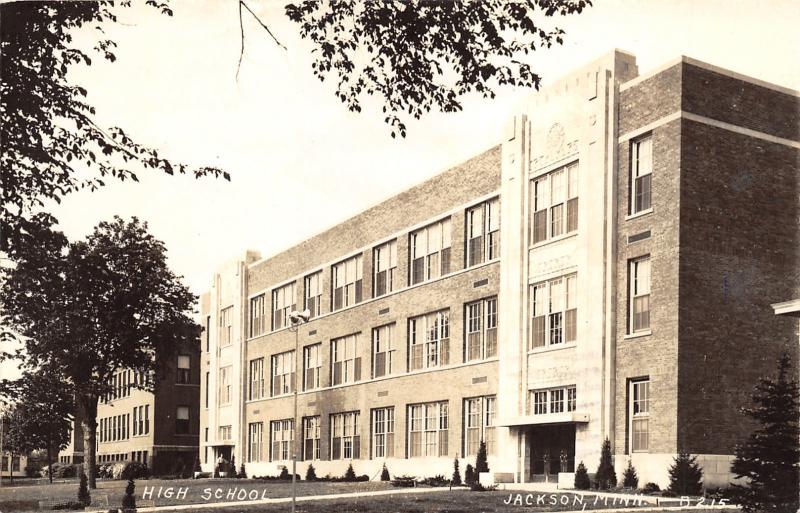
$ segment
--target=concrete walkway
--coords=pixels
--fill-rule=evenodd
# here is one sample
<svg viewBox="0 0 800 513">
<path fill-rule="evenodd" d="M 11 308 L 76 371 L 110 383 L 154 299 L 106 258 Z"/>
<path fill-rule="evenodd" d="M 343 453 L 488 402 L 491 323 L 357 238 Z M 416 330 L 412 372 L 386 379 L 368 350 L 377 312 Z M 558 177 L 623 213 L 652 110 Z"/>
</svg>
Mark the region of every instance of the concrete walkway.
<svg viewBox="0 0 800 513">
<path fill-rule="evenodd" d="M 278 498 L 267 498 L 263 499 L 221 502 L 209 502 L 147 507 L 138 507 L 136 512 L 150 512 L 171 511 L 250 506 L 258 505 L 291 503 L 292 497 L 282 497 Z M 387 490 L 319 495 L 297 496 L 297 503 L 303 502 L 379 496 L 441 492 L 450 491 L 449 487 L 413 488 L 399 488 Z M 88 511 L 87 509 L 84 513 L 107 513 L 108 509 Z"/>
</svg>

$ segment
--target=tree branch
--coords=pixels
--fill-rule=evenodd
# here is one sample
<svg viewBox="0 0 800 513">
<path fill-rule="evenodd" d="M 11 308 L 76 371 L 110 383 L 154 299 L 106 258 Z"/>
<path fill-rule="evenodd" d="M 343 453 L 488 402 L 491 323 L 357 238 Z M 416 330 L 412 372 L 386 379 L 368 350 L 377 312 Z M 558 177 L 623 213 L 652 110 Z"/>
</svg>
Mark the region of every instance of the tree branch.
<svg viewBox="0 0 800 513">
<path fill-rule="evenodd" d="M 238 82 L 239 72 L 243 56 L 244 48 L 244 33 L 242 15 L 242 7 L 246 8 L 255 19 L 267 32 L 272 38 L 278 46 L 286 50 L 288 49 L 279 41 L 266 24 L 264 24 L 258 16 L 247 5 L 243 0 L 239 0 L 239 15 L 241 39 L 240 54 L 237 67 L 236 77 Z"/>
</svg>

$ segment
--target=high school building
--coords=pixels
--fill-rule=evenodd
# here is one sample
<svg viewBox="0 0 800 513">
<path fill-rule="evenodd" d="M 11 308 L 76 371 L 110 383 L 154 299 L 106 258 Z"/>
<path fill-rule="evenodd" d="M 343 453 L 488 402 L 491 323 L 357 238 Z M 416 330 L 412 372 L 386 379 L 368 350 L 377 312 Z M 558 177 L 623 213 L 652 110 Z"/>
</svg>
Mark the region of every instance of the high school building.
<svg viewBox="0 0 800 513">
<path fill-rule="evenodd" d="M 245 463 L 249 475 L 273 475 L 291 462 L 293 440 L 298 440 L 299 474 L 312 462 L 319 474 L 341 475 L 351 461 L 357 473 L 377 476 L 384 462 L 394 475 L 450 475 L 454 458 L 473 463 L 481 440 L 485 441 L 496 480 L 532 481 L 574 470 L 580 460 L 593 472 L 604 437 L 610 439 L 619 473 L 631 458 L 643 482 L 665 483 L 670 461 L 679 450 L 698 455 L 708 485 L 727 483 L 734 446 L 751 428 L 740 412 L 759 376 L 773 375 L 778 355 L 786 351 L 798 361 L 797 318 L 775 317 L 770 304 L 800 295 L 799 185 L 800 101 L 796 92 L 684 57 L 641 76 L 634 56 L 617 50 L 539 91 L 513 115 L 497 146 L 269 259 L 250 251 L 219 269 L 200 305 L 206 331 L 201 358 L 200 456 L 208 471 L 219 456 Z M 289 313 L 308 308 L 312 319 L 295 327 Z M 294 416 L 294 390 L 298 392 L 298 415 Z"/>
</svg>

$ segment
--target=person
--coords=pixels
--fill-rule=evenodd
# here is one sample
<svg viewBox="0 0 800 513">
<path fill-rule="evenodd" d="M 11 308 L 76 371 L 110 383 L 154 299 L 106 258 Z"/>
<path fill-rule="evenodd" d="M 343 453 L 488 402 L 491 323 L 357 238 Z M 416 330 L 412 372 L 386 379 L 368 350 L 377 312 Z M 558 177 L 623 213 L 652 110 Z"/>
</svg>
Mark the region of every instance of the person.
<svg viewBox="0 0 800 513">
<path fill-rule="evenodd" d="M 217 472 L 221 472 L 226 471 L 226 467 L 227 461 L 222 454 L 220 454 L 217 460 Z"/>
</svg>

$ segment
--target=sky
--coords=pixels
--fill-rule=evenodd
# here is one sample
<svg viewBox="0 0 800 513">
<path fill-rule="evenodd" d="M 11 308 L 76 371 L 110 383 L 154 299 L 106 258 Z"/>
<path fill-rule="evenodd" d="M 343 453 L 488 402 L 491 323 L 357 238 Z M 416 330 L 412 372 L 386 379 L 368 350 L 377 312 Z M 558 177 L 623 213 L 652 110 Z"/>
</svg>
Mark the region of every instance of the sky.
<svg viewBox="0 0 800 513">
<path fill-rule="evenodd" d="M 284 1 L 245 0 L 287 49 L 281 49 L 245 11 L 244 20 L 245 48 L 237 80 L 240 43 L 238 3 L 232 0 L 172 0 L 173 17 L 162 16 L 143 6 L 119 12 L 119 23 L 104 29 L 117 44 L 115 63 L 96 58 L 92 66 L 75 69 L 71 77 L 87 89 L 100 126 L 121 126 L 141 144 L 158 148 L 163 156 L 190 164 L 218 166 L 231 173 L 232 180 L 170 176 L 150 171 L 139 172 L 140 183 L 111 183 L 102 190 L 72 194 L 51 209 L 70 239 L 84 238 L 98 222 L 117 216 L 145 219 L 154 235 L 165 242 L 171 267 L 196 294 L 209 289 L 214 269 L 250 248 L 266 256 L 275 254 L 498 143 L 503 126 L 530 89 L 501 88 L 493 101 L 475 96 L 464 99 L 462 112 L 451 114 L 432 113 L 419 121 L 409 121 L 406 139 L 392 139 L 379 108 L 365 107 L 361 114 L 350 113 L 334 95 L 334 83 L 321 82 L 312 75 L 310 48 L 283 12 Z M 683 55 L 790 88 L 800 89 L 800 3 L 795 0 L 595 0 L 595 6 L 558 22 L 566 32 L 564 44 L 532 55 L 533 69 L 543 77 L 543 85 L 615 48 L 635 53 L 641 73 Z"/>
</svg>

